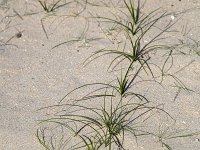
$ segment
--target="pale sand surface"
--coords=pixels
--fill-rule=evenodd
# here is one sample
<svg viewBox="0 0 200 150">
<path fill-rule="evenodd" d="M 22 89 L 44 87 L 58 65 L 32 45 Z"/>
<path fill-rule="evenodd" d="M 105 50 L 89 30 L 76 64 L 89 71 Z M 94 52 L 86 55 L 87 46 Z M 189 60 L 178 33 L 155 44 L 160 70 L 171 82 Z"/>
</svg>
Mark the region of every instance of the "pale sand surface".
<svg viewBox="0 0 200 150">
<path fill-rule="evenodd" d="M 95 38 L 103 38 L 100 40 L 85 43 L 84 40 L 71 44 L 52 49 L 55 45 L 81 35 L 84 30 L 90 11 L 94 14 L 105 15 L 109 11 L 115 12 L 114 8 L 88 6 L 84 12 L 77 17 L 72 17 L 82 9 L 84 5 L 80 5 L 71 4 L 60 8 L 52 14 L 48 14 L 43 11 L 37 0 L 0 0 L 0 58 L 0 150 L 38 150 L 42 149 L 36 138 L 37 120 L 42 118 L 45 115 L 35 111 L 39 108 L 55 104 L 68 92 L 76 87 L 87 83 L 96 82 L 104 82 L 112 80 L 114 77 L 107 73 L 105 69 L 108 65 L 107 59 L 100 58 L 84 68 L 82 64 L 86 58 L 96 50 L 111 45 L 106 36 L 103 34 L 95 21 L 89 23 L 89 27 L 86 35 L 86 39 Z M 177 57 L 175 63 L 179 67 L 183 67 L 193 60 L 195 61 L 179 74 L 180 79 L 191 89 L 196 92 L 190 93 L 182 91 L 175 102 L 172 101 L 176 93 L 173 88 L 166 89 L 159 93 L 160 87 L 154 86 L 148 91 L 150 99 L 157 99 L 155 103 L 165 103 L 165 108 L 177 121 L 177 127 L 188 129 L 192 132 L 200 130 L 200 105 L 199 100 L 200 86 L 200 57 L 193 53 L 189 56 Z M 170 12 L 189 10 L 177 23 L 174 28 L 179 29 L 188 22 L 188 28 L 195 28 L 191 32 L 189 36 L 198 41 L 200 40 L 200 1 L 196 0 L 148 0 L 146 7 L 147 11 L 155 9 L 159 7 Z M 173 141 L 170 142 L 174 150 L 200 150 L 199 136 L 187 138 Z M 161 146 L 155 142 L 155 139 L 147 138 L 139 140 L 138 146 L 131 140 L 126 141 L 129 150 L 164 150 Z M 167 43 L 173 43 L 175 38 L 172 33 L 172 37 L 167 40 Z M 19 39 L 15 35 L 21 31 L 22 35 Z M 47 35 L 46 36 L 42 27 L 41 20 L 45 29 Z M 155 116 L 155 120 L 161 120 L 159 116 Z M 177 19 L 176 13 L 174 13 L 174 20 Z M 3 45 L 7 40 L 9 45 Z"/>
</svg>

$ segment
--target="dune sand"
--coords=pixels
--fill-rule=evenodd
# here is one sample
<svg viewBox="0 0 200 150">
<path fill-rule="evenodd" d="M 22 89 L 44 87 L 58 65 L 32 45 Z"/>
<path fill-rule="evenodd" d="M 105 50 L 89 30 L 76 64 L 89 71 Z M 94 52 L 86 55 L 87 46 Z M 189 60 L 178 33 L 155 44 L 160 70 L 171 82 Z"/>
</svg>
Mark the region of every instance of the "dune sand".
<svg viewBox="0 0 200 150">
<path fill-rule="evenodd" d="M 47 114 L 52 112 L 41 112 L 35 111 L 39 108 L 55 104 L 69 91 L 83 84 L 95 82 L 107 82 L 112 80 L 113 76 L 106 72 L 106 68 L 110 62 L 102 57 L 84 68 L 83 64 L 84 60 L 96 50 L 103 48 L 108 47 L 112 44 L 108 38 L 112 39 L 112 35 L 105 36 L 98 25 L 97 21 L 88 19 L 91 14 L 96 15 L 108 16 L 113 17 L 108 12 L 115 13 L 118 6 L 111 5 L 107 0 L 102 1 L 88 0 L 92 3 L 102 5 L 98 6 L 87 5 L 85 10 L 84 1 L 70 3 L 53 11 L 55 12 L 46 13 L 37 0 L 0 0 L 0 150 L 37 150 L 42 149 L 35 135 L 38 124 L 37 120 L 41 119 Z M 175 69 L 183 67 L 192 61 L 193 62 L 177 75 L 193 92 L 189 92 L 181 90 L 175 102 L 174 97 L 177 92 L 177 88 L 166 88 L 162 92 L 158 86 L 149 87 L 148 94 L 150 99 L 157 99 L 154 103 L 161 103 L 165 104 L 165 108 L 177 121 L 177 128 L 189 129 L 192 132 L 200 131 L 200 121 L 199 123 L 200 111 L 199 95 L 200 89 L 200 58 L 197 54 L 199 50 L 198 44 L 196 45 L 189 38 L 199 41 L 200 25 L 200 1 L 196 0 L 149 0 L 145 6 L 145 13 L 160 7 L 164 11 L 172 12 L 168 19 L 175 21 L 180 18 L 173 28 L 181 33 L 183 27 L 187 25 L 187 29 L 193 29 L 185 36 L 178 34 L 167 34 L 171 37 L 165 41 L 169 44 L 174 43 L 178 38 L 184 40 L 186 49 L 192 49 L 191 54 L 174 58 Z M 200 150 L 200 135 L 192 137 L 184 138 L 177 140 L 171 140 L 170 143 L 175 150 Z M 165 149 L 153 139 L 144 138 L 140 140 L 137 146 L 134 141 L 128 140 L 124 141 L 130 150 L 160 150 Z M 78 41 L 52 48 L 56 45 L 80 37 L 82 33 L 86 34 Z M 164 119 L 155 113 L 155 120 L 160 120 Z M 182 15 L 176 12 L 188 11 Z M 90 40 L 94 38 L 99 38 L 99 40 Z M 113 4 L 118 2 L 113 0 Z M 64 3 L 69 1 L 63 0 Z M 84 30 L 88 27 L 88 30 Z"/>
</svg>

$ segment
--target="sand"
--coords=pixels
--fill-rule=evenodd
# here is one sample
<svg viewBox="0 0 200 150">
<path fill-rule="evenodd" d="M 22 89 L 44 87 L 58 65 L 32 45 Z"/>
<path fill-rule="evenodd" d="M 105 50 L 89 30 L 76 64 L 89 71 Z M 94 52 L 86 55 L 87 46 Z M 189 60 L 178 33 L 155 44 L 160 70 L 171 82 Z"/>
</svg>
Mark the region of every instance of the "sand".
<svg viewBox="0 0 200 150">
<path fill-rule="evenodd" d="M 52 13 L 46 13 L 37 0 L 0 0 L 0 150 L 38 150 L 42 149 L 35 135 L 38 124 L 37 120 L 41 119 L 47 114 L 35 111 L 39 108 L 55 104 L 68 92 L 73 89 L 86 83 L 99 82 L 105 82 L 113 79 L 113 75 L 111 75 L 105 70 L 109 63 L 108 59 L 101 58 L 97 60 L 84 68 L 83 64 L 84 60 L 92 54 L 96 50 L 103 48 L 108 47 L 112 44 L 108 38 L 112 38 L 111 35 L 106 36 L 102 32 L 96 21 L 88 19 L 90 12 L 94 15 L 107 15 L 107 11 L 116 12 L 114 6 L 109 7 L 105 6 L 102 2 L 91 0 L 91 2 L 102 4 L 102 6 L 97 7 L 89 5 L 84 10 L 84 2 L 74 3 L 58 8 Z M 173 100 L 177 90 L 176 88 L 167 88 L 161 92 L 159 87 L 154 86 L 148 91 L 150 99 L 158 99 L 154 103 L 165 103 L 165 108 L 177 121 L 177 127 L 187 129 L 192 132 L 200 131 L 200 124 L 199 120 L 200 114 L 200 102 L 199 104 L 200 82 L 200 58 L 193 50 L 190 55 L 176 57 L 175 63 L 179 69 L 192 61 L 194 61 L 178 75 L 183 82 L 195 92 L 188 93 L 182 89 L 175 102 Z M 187 23 L 187 27 L 192 29 L 188 36 L 193 38 L 194 40 L 199 41 L 200 25 L 200 2 L 196 0 L 149 0 L 146 5 L 147 12 L 156 8 L 161 7 L 163 11 L 165 10 L 173 12 L 170 19 L 176 21 L 179 17 L 176 12 L 188 10 L 176 24 L 175 29 L 180 31 Z M 198 136 L 169 141 L 175 150 L 200 150 L 200 135 Z M 137 146 L 131 139 L 126 141 L 129 150 L 163 150 L 164 148 L 159 144 L 155 142 L 155 139 L 147 138 L 141 139 Z M 178 34 L 170 34 L 171 38 L 167 39 L 166 43 L 172 43 L 178 38 L 185 40 L 186 42 L 185 46 L 190 48 L 195 45 L 185 37 Z M 62 45 L 56 48 L 52 48 L 56 45 L 71 40 L 76 39 L 81 36 L 80 41 Z M 196 51 L 200 50 L 197 44 Z M 94 38 L 99 38 L 99 40 L 91 40 Z M 82 37 L 81 33 L 86 33 Z M 81 14 L 76 16 L 77 12 Z M 105 0 L 104 2 L 110 4 Z"/>
</svg>

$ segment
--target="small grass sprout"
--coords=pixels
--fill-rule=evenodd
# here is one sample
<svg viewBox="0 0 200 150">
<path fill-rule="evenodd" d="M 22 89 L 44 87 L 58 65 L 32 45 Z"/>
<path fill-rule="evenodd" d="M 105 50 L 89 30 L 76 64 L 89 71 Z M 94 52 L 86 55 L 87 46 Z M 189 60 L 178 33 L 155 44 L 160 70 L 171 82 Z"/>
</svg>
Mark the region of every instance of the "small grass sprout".
<svg viewBox="0 0 200 150">
<path fill-rule="evenodd" d="M 63 3 L 65 4 L 59 4 L 62 3 L 60 2 L 64 0 L 59 0 L 56 1 L 52 0 L 54 1 L 50 4 L 47 3 L 46 0 L 38 0 L 38 1 L 42 7 L 44 11 L 48 12 L 46 13 L 52 12 L 59 8 L 71 3 L 73 2 Z"/>
</svg>

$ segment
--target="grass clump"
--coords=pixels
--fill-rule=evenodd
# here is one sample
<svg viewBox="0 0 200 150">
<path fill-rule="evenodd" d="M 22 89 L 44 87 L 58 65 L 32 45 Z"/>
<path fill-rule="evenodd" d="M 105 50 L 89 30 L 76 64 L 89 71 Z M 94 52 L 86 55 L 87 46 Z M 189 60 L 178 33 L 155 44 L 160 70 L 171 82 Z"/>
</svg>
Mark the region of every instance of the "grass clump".
<svg viewBox="0 0 200 150">
<path fill-rule="evenodd" d="M 136 96 L 132 99 L 133 95 L 130 95 L 125 98 L 121 97 L 116 89 L 110 88 L 105 90 L 104 96 L 99 99 L 100 103 L 99 107 L 89 107 L 87 100 L 80 100 L 74 104 L 68 104 L 66 103 L 54 106 L 50 106 L 42 109 L 54 108 L 55 107 L 65 108 L 65 110 L 69 110 L 73 106 L 73 111 L 62 112 L 51 118 L 43 121 L 45 122 L 49 122 L 64 126 L 74 133 L 74 136 L 81 139 L 81 142 L 76 146 L 75 144 L 74 149 L 78 149 L 85 148 L 89 150 L 96 150 L 103 147 L 110 150 L 116 147 L 120 149 L 125 149 L 123 144 L 126 139 L 125 132 L 131 133 L 136 139 L 140 136 L 149 135 L 151 134 L 143 129 L 143 124 L 147 119 L 146 115 L 155 110 L 166 113 L 160 106 L 149 106 L 149 102 L 147 102 L 145 98 L 143 100 L 142 98 L 138 99 Z M 74 126 L 68 125 L 73 121 Z M 106 95 L 114 95 L 110 97 Z M 132 97 L 129 100 L 128 97 Z M 111 94 L 107 93 L 111 92 Z M 81 102 L 84 101 L 84 103 Z"/>
<path fill-rule="evenodd" d="M 127 49 L 126 45 L 121 49 L 102 49 L 97 51 L 86 60 L 85 63 L 86 64 L 102 56 L 109 55 L 115 55 L 114 59 L 111 62 L 108 68 L 109 69 L 111 68 L 112 71 L 124 61 L 128 60 L 131 64 L 133 61 L 135 65 L 137 61 L 138 62 L 142 65 L 145 61 L 147 67 L 152 74 L 152 71 L 149 66 L 147 62 L 150 53 L 166 47 L 166 46 L 159 44 L 154 44 L 159 41 L 163 39 L 162 35 L 166 32 L 175 24 L 170 21 L 168 23 L 163 29 L 150 40 L 146 43 L 144 43 L 145 39 L 144 40 L 145 37 L 151 30 L 156 28 L 156 24 L 161 20 L 169 16 L 169 13 L 164 12 L 164 13 L 157 9 L 153 11 L 146 15 L 144 14 L 140 14 L 142 13 L 140 1 L 139 0 L 136 8 L 135 10 L 135 5 L 133 1 L 130 1 L 124 0 L 125 8 L 129 12 L 127 13 L 123 12 L 124 16 L 114 16 L 115 19 L 104 17 L 94 17 L 100 19 L 104 22 L 113 23 L 111 24 L 116 24 L 116 26 L 114 30 L 120 30 L 117 32 L 124 32 L 126 36 L 126 43 L 131 46 Z M 128 19 L 123 19 L 126 18 Z"/>
</svg>

